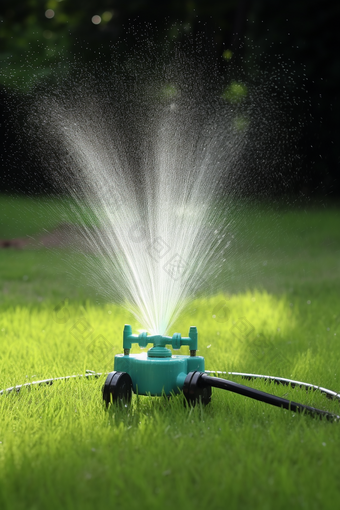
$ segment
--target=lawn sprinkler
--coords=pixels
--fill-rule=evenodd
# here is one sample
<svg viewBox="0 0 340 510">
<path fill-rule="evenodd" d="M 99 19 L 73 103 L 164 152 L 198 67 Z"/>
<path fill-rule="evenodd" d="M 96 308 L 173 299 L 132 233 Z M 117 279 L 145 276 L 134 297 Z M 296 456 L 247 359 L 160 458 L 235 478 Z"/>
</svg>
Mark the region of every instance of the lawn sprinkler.
<svg viewBox="0 0 340 510">
<path fill-rule="evenodd" d="M 205 406 L 211 402 L 212 387 L 229 391 L 296 412 L 303 412 L 333 420 L 339 420 L 340 416 L 309 406 L 301 404 L 218 377 L 207 375 L 212 372 L 205 371 L 205 362 L 203 356 L 197 356 L 198 335 L 196 326 L 189 327 L 189 337 L 182 337 L 180 333 L 176 333 L 172 336 L 152 335 L 148 336 L 145 331 L 137 335 L 132 333 L 131 325 L 125 325 L 123 335 L 123 347 L 124 353 L 115 356 L 114 365 L 114 371 L 109 373 L 103 387 L 103 399 L 107 407 L 112 403 L 126 405 L 131 401 L 133 391 L 139 395 L 162 396 L 169 396 L 183 392 L 187 402 L 193 405 L 199 402 Z M 326 389 L 292 380 L 259 375 L 228 372 L 228 374 L 237 375 L 250 379 L 266 379 L 280 384 L 303 387 L 309 390 L 318 389 L 329 397 L 339 399 L 340 395 Z M 153 343 L 153 346 L 148 351 L 140 354 L 131 354 L 132 344 L 138 344 L 142 349 Z M 175 355 L 165 346 L 172 346 L 173 350 L 178 350 L 183 346 L 189 346 L 190 355 Z"/>
<path fill-rule="evenodd" d="M 205 369 L 205 359 L 201 356 L 197 356 L 197 340 L 198 336 L 196 327 L 190 327 L 188 337 L 182 337 L 180 333 L 174 333 L 172 337 L 159 335 L 147 335 L 146 331 L 137 335 L 132 333 L 131 325 L 125 325 L 123 335 L 123 347 L 124 353 L 116 355 L 114 361 L 114 372 L 109 373 L 103 388 L 103 398 L 108 406 L 110 402 L 131 401 L 132 392 L 143 395 L 159 396 L 163 395 L 168 396 L 180 393 L 182 389 L 188 400 L 193 400 L 188 391 L 190 386 L 191 374 L 198 372 L 203 373 Z M 193 398 L 198 399 L 204 404 L 209 404 L 211 397 L 211 387 L 198 388 Z M 183 346 L 189 346 L 190 356 L 173 354 L 166 346 L 171 346 L 174 350 L 178 350 Z M 132 344 L 137 344 L 142 348 L 153 345 L 148 351 L 140 354 L 130 354 Z"/>
<path fill-rule="evenodd" d="M 180 333 L 175 333 L 172 337 L 159 335 L 147 335 L 146 331 L 138 335 L 132 333 L 131 325 L 125 325 L 123 335 L 123 354 L 116 354 L 114 361 L 114 371 L 108 373 L 102 391 L 102 396 L 107 408 L 111 405 L 122 405 L 127 406 L 131 400 L 133 391 L 139 395 L 162 396 L 168 397 L 182 392 L 189 406 L 199 404 L 206 405 L 210 403 L 212 394 L 212 387 L 229 391 L 275 406 L 295 412 L 301 412 L 316 417 L 322 417 L 332 421 L 340 421 L 340 416 L 329 412 L 282 398 L 220 377 L 223 374 L 241 377 L 248 380 L 263 380 L 286 386 L 303 388 L 307 391 L 318 391 L 324 394 L 329 398 L 340 401 L 340 394 L 328 389 L 307 383 L 280 377 L 247 373 L 211 371 L 205 370 L 205 362 L 203 357 L 197 356 L 198 336 L 196 327 L 190 327 L 188 337 L 182 337 Z M 87 379 L 94 377 L 100 377 L 104 374 L 87 370 L 85 374 L 67 376 L 35 381 L 5 389 L 0 391 L 0 395 L 9 394 L 13 392 L 19 393 L 22 388 L 29 388 L 42 385 L 51 385 L 55 382 L 63 380 L 67 381 L 79 377 Z M 131 354 L 131 348 L 134 343 L 143 348 L 150 344 L 154 345 L 148 351 L 140 354 Z M 183 346 L 189 346 L 189 355 L 181 355 L 173 354 L 166 346 L 171 346 L 174 350 L 178 350 Z"/>
</svg>

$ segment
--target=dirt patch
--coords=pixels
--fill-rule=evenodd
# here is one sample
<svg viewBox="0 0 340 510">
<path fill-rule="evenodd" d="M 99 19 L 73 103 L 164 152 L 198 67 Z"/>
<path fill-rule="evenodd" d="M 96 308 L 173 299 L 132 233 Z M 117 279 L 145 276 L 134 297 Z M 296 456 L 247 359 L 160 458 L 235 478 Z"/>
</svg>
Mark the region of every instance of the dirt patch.
<svg viewBox="0 0 340 510">
<path fill-rule="evenodd" d="M 86 243 L 81 228 L 74 225 L 64 223 L 59 225 L 51 231 L 42 233 L 33 237 L 24 237 L 9 239 L 0 239 L 0 249 L 15 249 L 20 250 L 28 248 L 66 248 L 73 247 L 71 248 L 86 249 Z"/>
</svg>

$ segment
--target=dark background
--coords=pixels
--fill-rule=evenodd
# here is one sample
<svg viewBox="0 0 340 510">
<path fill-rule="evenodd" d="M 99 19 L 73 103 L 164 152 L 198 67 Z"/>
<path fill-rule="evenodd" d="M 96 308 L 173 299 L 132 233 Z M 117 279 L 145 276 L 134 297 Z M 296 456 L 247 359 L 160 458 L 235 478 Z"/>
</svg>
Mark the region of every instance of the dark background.
<svg viewBox="0 0 340 510">
<path fill-rule="evenodd" d="M 269 75 L 282 72 L 282 61 L 292 80 L 276 80 L 276 89 L 273 93 L 283 97 L 289 108 L 291 125 L 300 127 L 295 151 L 297 175 L 283 186 L 274 186 L 268 193 L 308 196 L 340 197 L 339 165 L 340 159 L 339 89 L 340 83 L 339 38 L 340 3 L 328 0 L 287 0 L 283 2 L 268 0 L 174 0 L 170 1 L 148 0 L 48 0 L 2 0 L 0 6 L 0 107 L 1 111 L 0 188 L 1 192 L 39 193 L 50 190 L 42 169 L 28 157 L 30 149 L 22 144 L 17 128 L 20 121 L 19 105 L 23 103 L 31 87 L 36 85 L 60 62 L 71 58 L 76 44 L 85 63 L 99 57 L 104 60 L 111 58 L 111 45 L 126 34 L 126 28 L 148 22 L 161 33 L 163 28 L 176 24 L 186 31 L 194 34 L 202 29 L 214 39 L 217 53 L 231 56 L 234 67 L 247 74 L 250 60 L 256 61 L 256 68 Z M 101 16 L 101 21 L 97 25 L 92 22 L 93 16 Z M 121 54 L 116 58 L 124 58 L 124 45 L 120 45 Z M 49 9 L 54 12 L 53 18 L 45 16 L 50 13 Z M 32 163 L 36 168 L 27 170 Z M 255 165 L 251 172 L 259 171 Z M 255 195 L 261 191 L 254 188 Z"/>
</svg>

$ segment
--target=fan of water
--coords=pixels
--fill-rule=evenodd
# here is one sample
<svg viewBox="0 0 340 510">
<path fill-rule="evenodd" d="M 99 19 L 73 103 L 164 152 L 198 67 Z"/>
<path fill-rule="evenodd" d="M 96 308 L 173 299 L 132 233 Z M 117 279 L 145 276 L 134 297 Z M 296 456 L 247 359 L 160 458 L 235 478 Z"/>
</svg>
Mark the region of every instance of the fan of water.
<svg viewBox="0 0 340 510">
<path fill-rule="evenodd" d="M 217 64 L 208 59 L 192 40 L 185 49 L 174 46 L 165 56 L 150 47 L 104 70 L 98 65 L 91 68 L 74 67 L 69 78 L 55 89 L 45 88 L 35 103 L 32 116 L 43 128 L 40 146 L 51 171 L 60 183 L 72 196 L 83 219 L 83 233 L 91 252 L 88 259 L 94 278 L 108 299 L 121 299 L 149 333 L 165 334 L 186 303 L 218 275 L 225 262 L 228 245 L 228 209 L 219 203 L 221 196 L 232 192 L 232 176 L 241 170 L 243 147 L 248 143 L 255 109 L 253 100 L 241 101 L 247 88 L 241 85 L 227 89 Z"/>
</svg>

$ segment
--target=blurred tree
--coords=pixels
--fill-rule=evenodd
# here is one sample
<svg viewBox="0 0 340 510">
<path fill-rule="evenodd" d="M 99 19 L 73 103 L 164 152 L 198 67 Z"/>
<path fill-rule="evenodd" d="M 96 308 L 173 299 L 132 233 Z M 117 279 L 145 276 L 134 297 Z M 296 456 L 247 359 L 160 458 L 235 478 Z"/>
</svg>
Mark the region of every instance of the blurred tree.
<svg viewBox="0 0 340 510">
<path fill-rule="evenodd" d="M 0 150 L 1 166 L 0 190 L 27 192 L 48 190 L 49 186 L 38 163 L 28 157 L 29 147 L 19 143 L 17 128 L 20 123 L 20 102 L 16 99 L 39 85 L 42 80 L 54 79 L 56 67 L 59 75 L 67 70 L 68 62 L 72 62 L 75 54 L 77 63 L 112 59 L 112 47 L 122 35 L 124 40 L 119 44 L 120 54 L 115 53 L 115 59 L 124 58 L 124 51 L 134 43 L 134 34 L 138 31 L 137 27 L 143 25 L 154 26 L 154 33 L 159 33 L 159 38 L 164 37 L 164 27 L 172 37 L 180 37 L 181 31 L 194 33 L 203 29 L 211 34 L 219 48 L 223 51 L 224 40 L 230 40 L 234 13 L 237 0 L 226 2 L 219 0 L 208 2 L 204 0 L 174 0 L 158 2 L 160 0 L 136 0 L 128 2 L 121 0 L 3 0 L 0 4 L 0 101 L 1 112 L 0 131 L 2 143 Z"/>
<path fill-rule="evenodd" d="M 251 74 L 256 83 L 256 70 L 263 74 L 272 75 L 271 93 L 286 102 L 289 120 L 299 128 L 309 102 L 309 119 L 300 130 L 302 134 L 297 151 L 305 159 L 294 185 L 296 191 L 321 189 L 326 193 L 336 192 L 340 194 L 339 163 L 339 99 L 338 92 L 340 81 L 338 20 L 340 12 L 340 4 L 329 0 L 287 0 L 281 3 L 264 0 L 132 0 L 2 0 L 0 4 L 0 105 L 2 112 L 0 130 L 3 146 L 1 152 L 2 180 L 0 188 L 22 191 L 36 188 L 25 174 L 25 169 L 20 162 L 26 158 L 23 153 L 16 156 L 17 148 L 15 129 L 13 125 L 13 111 L 18 107 L 12 93 L 25 94 L 43 78 L 53 77 L 51 70 L 59 66 L 60 72 L 67 71 L 67 63 L 72 61 L 74 53 L 85 62 L 112 59 L 112 46 L 122 35 L 128 48 L 135 36 L 133 28 L 127 35 L 126 26 L 132 27 L 147 23 L 157 29 L 161 38 L 164 33 L 161 29 L 166 26 L 172 35 L 180 34 L 176 27 L 193 34 L 204 29 L 215 40 L 217 52 L 224 56 L 225 62 L 240 68 L 239 78 Z M 125 44 L 120 44 L 121 54 L 115 58 L 123 58 Z M 4 171 L 10 167 L 12 173 L 3 178 Z M 42 183 L 41 190 L 45 184 L 41 176 L 36 181 Z M 288 72 L 282 72 L 285 65 Z"/>
<path fill-rule="evenodd" d="M 222 47 L 225 41 L 230 40 L 237 0 L 223 1 L 189 0 L 185 1 L 175 0 L 159 2 L 159 0 L 137 0 L 129 2 L 118 0 L 2 0 L 0 7 L 0 62 L 1 68 L 0 83 L 23 91 L 29 90 L 39 79 L 51 73 L 51 67 L 62 61 L 72 57 L 72 49 L 77 45 L 77 58 L 88 60 L 109 57 L 112 45 L 124 32 L 125 25 L 129 25 L 151 23 L 158 28 L 180 25 L 186 30 L 194 33 L 202 27 L 214 34 L 218 46 Z"/>
<path fill-rule="evenodd" d="M 295 190 L 309 195 L 315 192 L 329 195 L 340 194 L 340 98 L 339 94 L 340 82 L 340 60 L 339 56 L 340 40 L 339 22 L 340 18 L 340 3 L 329 0 L 311 0 L 305 1 L 289 0 L 274 3 L 270 0 L 257 0 L 252 3 L 249 11 L 246 35 L 257 47 L 256 55 L 258 64 L 264 73 L 267 69 L 269 74 L 277 74 L 278 78 L 275 82 L 278 88 L 271 91 L 281 97 L 284 93 L 291 106 L 291 122 L 297 125 L 303 120 L 303 124 L 300 128 L 299 152 L 304 161 L 298 177 L 295 181 Z M 250 45 L 247 53 L 254 51 Z"/>
</svg>

